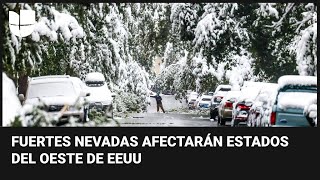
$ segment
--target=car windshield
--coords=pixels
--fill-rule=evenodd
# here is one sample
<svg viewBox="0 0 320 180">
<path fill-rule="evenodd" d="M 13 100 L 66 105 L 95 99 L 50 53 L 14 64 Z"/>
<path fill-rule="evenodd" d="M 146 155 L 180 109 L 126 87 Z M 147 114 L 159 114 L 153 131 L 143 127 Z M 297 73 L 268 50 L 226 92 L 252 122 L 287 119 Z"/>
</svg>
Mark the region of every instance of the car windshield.
<svg viewBox="0 0 320 180">
<path fill-rule="evenodd" d="M 74 87 L 72 83 L 73 82 L 51 82 L 47 83 L 44 83 L 30 84 L 28 91 L 28 98 L 46 97 L 65 96 L 75 96 L 76 94 Z"/>
</svg>

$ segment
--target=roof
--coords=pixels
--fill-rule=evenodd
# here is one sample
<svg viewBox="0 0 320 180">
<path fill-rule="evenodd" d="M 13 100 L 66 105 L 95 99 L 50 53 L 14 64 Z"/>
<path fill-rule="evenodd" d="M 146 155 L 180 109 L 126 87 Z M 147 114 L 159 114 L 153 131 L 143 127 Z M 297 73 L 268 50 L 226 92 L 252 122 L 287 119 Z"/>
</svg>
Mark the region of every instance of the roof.
<svg viewBox="0 0 320 180">
<path fill-rule="evenodd" d="M 103 81 L 104 83 L 105 79 L 105 78 L 103 74 L 98 72 L 91 72 L 93 73 L 88 73 L 86 76 L 85 81 L 88 82 L 90 81 L 95 82 Z"/>
<path fill-rule="evenodd" d="M 213 97 L 209 95 L 203 95 L 202 94 L 201 99 L 206 98 L 212 99 L 211 98 Z"/>
<path fill-rule="evenodd" d="M 315 76 L 309 76 L 291 75 L 284 75 L 286 76 L 281 76 L 278 80 L 279 89 L 280 88 L 282 88 L 287 85 L 307 86 L 317 85 L 317 77 Z"/>
<path fill-rule="evenodd" d="M 228 98 L 237 98 L 241 95 L 241 91 L 228 91 L 226 95 L 225 96 L 226 100 Z"/>
<path fill-rule="evenodd" d="M 38 83 L 42 83 L 55 82 L 59 82 L 64 81 L 71 80 L 70 76 L 68 75 L 50 75 L 46 76 L 32 77 L 31 77 L 29 81 L 33 84 Z"/>
</svg>

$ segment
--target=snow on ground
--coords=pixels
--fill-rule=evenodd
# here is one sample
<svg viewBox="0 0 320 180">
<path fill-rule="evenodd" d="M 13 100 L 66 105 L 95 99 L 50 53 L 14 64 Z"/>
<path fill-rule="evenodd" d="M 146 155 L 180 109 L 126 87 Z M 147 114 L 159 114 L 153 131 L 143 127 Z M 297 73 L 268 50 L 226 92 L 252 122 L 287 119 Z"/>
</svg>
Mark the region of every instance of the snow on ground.
<svg viewBox="0 0 320 180">
<path fill-rule="evenodd" d="M 287 85 L 297 85 L 304 86 L 313 85 L 317 85 L 317 77 L 315 76 L 308 76 L 290 75 L 287 75 L 280 77 L 278 80 L 279 89 L 282 88 Z"/>
<path fill-rule="evenodd" d="M 12 80 L 4 73 L 3 72 L 2 82 L 3 88 L 2 101 L 3 105 L 2 110 L 3 113 L 2 118 L 3 126 L 9 126 L 9 124 L 13 121 L 15 116 L 18 115 L 19 110 L 21 109 L 21 105 L 16 93 L 16 88 Z"/>
</svg>

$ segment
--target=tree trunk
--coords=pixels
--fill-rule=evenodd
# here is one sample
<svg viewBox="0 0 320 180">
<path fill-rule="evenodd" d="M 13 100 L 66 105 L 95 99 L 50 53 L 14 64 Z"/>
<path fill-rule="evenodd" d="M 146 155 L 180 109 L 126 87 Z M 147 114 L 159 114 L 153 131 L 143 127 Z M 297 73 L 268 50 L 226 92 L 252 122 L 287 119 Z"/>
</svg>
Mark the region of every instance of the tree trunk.
<svg viewBox="0 0 320 180">
<path fill-rule="evenodd" d="M 18 81 L 18 94 L 24 94 L 22 95 L 26 96 L 26 92 L 28 87 L 28 75 L 24 74 L 22 75 L 20 75 Z"/>
</svg>

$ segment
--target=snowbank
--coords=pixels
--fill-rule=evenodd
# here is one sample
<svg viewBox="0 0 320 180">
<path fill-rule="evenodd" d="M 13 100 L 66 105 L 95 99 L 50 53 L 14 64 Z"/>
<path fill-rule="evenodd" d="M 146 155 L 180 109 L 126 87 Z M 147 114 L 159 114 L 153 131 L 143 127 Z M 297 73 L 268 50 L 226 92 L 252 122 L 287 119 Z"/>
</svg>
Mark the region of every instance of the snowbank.
<svg viewBox="0 0 320 180">
<path fill-rule="evenodd" d="M 313 85 L 317 85 L 317 77 L 315 76 L 308 76 L 290 75 L 286 75 L 281 77 L 278 79 L 279 90 L 280 89 L 287 85 L 297 85 L 304 86 Z"/>
<path fill-rule="evenodd" d="M 20 108 L 21 110 L 21 105 L 19 100 L 16 94 L 16 88 L 12 80 L 9 78 L 7 76 L 4 72 L 3 75 L 2 80 L 3 90 L 3 94 L 2 101 L 3 105 L 2 110 L 3 114 L 2 118 L 3 124 L 1 125 L 5 126 L 9 126 L 12 121 L 13 121 L 15 116 L 18 115 Z"/>
</svg>

